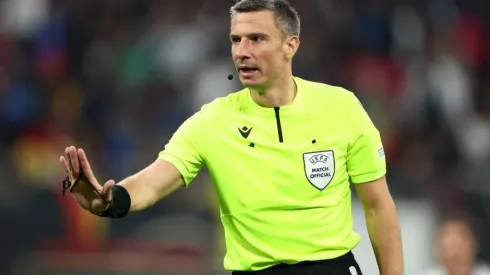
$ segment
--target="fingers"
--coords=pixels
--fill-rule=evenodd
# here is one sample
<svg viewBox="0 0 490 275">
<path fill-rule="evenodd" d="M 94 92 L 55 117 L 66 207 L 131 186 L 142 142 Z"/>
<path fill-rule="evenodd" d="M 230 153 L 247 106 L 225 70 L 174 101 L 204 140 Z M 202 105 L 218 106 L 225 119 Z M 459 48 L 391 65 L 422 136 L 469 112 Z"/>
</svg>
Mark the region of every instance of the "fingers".
<svg viewBox="0 0 490 275">
<path fill-rule="evenodd" d="M 70 168 L 68 162 L 64 156 L 61 156 L 59 160 L 60 163 L 63 168 L 65 173 L 69 178 L 70 181 L 73 181 L 74 179 L 74 178 L 70 170 Z"/>
<path fill-rule="evenodd" d="M 97 212 L 101 212 L 107 209 L 109 206 L 112 199 L 112 189 L 115 185 L 115 181 L 113 180 L 109 180 L 104 184 L 102 192 L 99 193 L 100 197 L 101 198 L 92 201 L 91 210 Z"/>
<path fill-rule="evenodd" d="M 69 151 L 70 161 L 71 161 L 74 174 L 77 177 L 80 172 L 80 166 L 76 148 L 73 146 L 71 146 Z"/>
<path fill-rule="evenodd" d="M 80 171 L 80 167 L 78 157 L 76 148 L 74 146 L 70 146 L 65 149 L 65 153 L 67 157 L 68 162 L 71 169 L 71 173 L 72 173 L 74 178 L 76 178 L 78 175 Z"/>
<path fill-rule="evenodd" d="M 74 146 L 70 146 L 65 148 L 65 155 L 60 157 L 59 161 L 63 168 L 70 181 L 71 181 L 75 180 L 79 172 L 79 170 L 78 166 L 75 168 L 72 161 L 73 150 L 76 148 Z M 74 158 L 77 159 L 77 157 Z M 75 162 L 78 163 L 78 162 L 79 161 Z"/>
<path fill-rule="evenodd" d="M 59 161 L 72 183 L 77 179 L 81 170 L 83 170 L 85 177 L 72 187 L 71 192 L 82 208 L 92 211 L 101 211 L 107 208 L 111 199 L 112 201 L 112 194 L 111 190 L 115 183 L 112 179 L 103 186 L 100 185 L 95 177 L 87 157 L 83 149 L 78 149 L 73 146 L 65 148 L 65 156 L 60 156 Z"/>
<path fill-rule="evenodd" d="M 104 200 L 108 202 L 112 200 L 112 193 L 111 191 L 115 184 L 115 182 L 114 180 L 110 180 L 106 182 L 103 187 L 102 195 L 104 199 Z"/>
<path fill-rule="evenodd" d="M 95 177 L 90 165 L 87 157 L 83 149 L 78 149 L 77 154 L 79 163 L 83 170 L 89 182 L 93 185 L 96 190 L 102 190 L 103 188 L 98 182 Z"/>
</svg>

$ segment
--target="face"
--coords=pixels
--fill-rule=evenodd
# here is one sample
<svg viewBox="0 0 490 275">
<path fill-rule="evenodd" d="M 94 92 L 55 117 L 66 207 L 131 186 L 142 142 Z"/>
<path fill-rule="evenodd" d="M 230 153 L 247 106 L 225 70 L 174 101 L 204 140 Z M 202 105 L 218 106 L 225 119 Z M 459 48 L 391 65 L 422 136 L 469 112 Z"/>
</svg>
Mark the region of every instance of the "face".
<svg viewBox="0 0 490 275">
<path fill-rule="evenodd" d="M 299 45 L 299 41 L 298 37 L 287 37 L 277 26 L 274 13 L 270 11 L 261 11 L 257 12 L 238 13 L 231 19 L 231 30 L 230 37 L 232 45 L 232 56 L 241 81 L 244 86 L 254 88 L 260 90 L 272 84 L 275 80 L 279 79 L 287 74 L 291 74 L 291 61 Z"/>
<path fill-rule="evenodd" d="M 469 227 L 463 222 L 455 221 L 446 223 L 441 229 L 439 233 L 438 244 L 438 253 L 440 258 L 443 263 L 452 263 L 459 261 L 467 262 L 472 260 L 477 251 L 474 238 Z"/>
</svg>

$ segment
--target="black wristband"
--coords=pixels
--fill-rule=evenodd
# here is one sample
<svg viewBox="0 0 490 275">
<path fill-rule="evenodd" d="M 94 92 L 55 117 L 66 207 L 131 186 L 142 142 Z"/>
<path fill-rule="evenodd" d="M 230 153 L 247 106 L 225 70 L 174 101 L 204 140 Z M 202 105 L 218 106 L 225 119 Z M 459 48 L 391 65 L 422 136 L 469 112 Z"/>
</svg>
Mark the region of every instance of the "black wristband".
<svg viewBox="0 0 490 275">
<path fill-rule="evenodd" d="M 101 217 L 117 218 L 121 218 L 126 216 L 130 210 L 131 204 L 131 199 L 129 194 L 123 186 L 119 185 L 115 185 L 112 189 L 112 200 L 108 207 L 105 211 L 98 213 L 92 213 Z"/>
</svg>

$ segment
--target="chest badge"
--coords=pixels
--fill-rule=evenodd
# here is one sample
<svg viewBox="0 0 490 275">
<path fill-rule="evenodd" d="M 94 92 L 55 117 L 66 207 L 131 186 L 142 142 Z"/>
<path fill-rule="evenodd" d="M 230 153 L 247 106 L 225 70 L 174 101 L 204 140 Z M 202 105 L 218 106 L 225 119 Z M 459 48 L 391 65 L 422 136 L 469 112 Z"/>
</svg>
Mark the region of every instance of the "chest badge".
<svg viewBox="0 0 490 275">
<path fill-rule="evenodd" d="M 332 180 L 334 176 L 335 172 L 335 163 L 334 154 L 333 150 L 325 150 L 327 151 L 309 152 L 303 154 L 303 160 L 304 164 L 305 174 L 309 182 L 317 189 L 322 190 L 327 187 Z"/>
<path fill-rule="evenodd" d="M 252 128 L 249 128 L 245 126 L 241 128 L 238 128 L 239 131 L 242 137 L 246 139 L 246 137 L 247 139 L 252 130 Z"/>
</svg>

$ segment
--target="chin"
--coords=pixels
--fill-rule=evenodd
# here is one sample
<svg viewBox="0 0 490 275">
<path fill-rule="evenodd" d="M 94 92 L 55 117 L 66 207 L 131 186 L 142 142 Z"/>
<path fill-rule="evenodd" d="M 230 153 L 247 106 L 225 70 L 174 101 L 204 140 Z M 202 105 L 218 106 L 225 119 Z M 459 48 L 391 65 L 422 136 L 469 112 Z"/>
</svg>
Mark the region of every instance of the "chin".
<svg viewBox="0 0 490 275">
<path fill-rule="evenodd" d="M 258 79 L 250 78 L 252 79 L 240 79 L 241 82 L 244 87 L 249 88 L 253 88 L 262 87 L 264 85 L 264 81 L 262 81 Z"/>
</svg>

